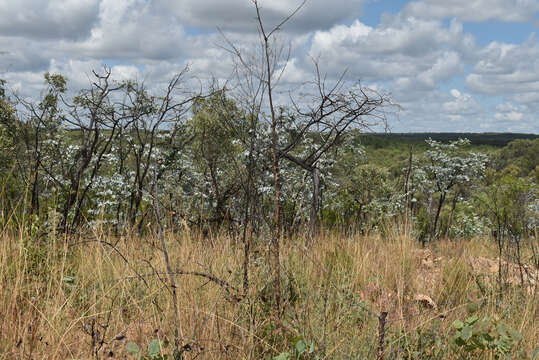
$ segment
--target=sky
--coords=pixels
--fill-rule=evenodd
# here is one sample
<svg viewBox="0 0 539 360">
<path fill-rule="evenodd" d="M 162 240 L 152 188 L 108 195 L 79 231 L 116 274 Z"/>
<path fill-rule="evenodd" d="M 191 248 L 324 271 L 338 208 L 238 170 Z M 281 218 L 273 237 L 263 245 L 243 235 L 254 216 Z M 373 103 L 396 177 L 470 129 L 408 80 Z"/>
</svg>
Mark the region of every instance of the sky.
<svg viewBox="0 0 539 360">
<path fill-rule="evenodd" d="M 536 34 L 539 24 L 539 0 L 308 0 L 304 7 L 279 31 L 278 40 L 291 50 L 280 84 L 284 88 L 312 80 L 314 75 L 313 59 L 318 59 L 320 70 L 329 81 L 338 79 L 345 70 L 345 79 L 389 94 L 401 109 L 387 118 L 392 132 L 522 132 L 539 134 L 539 40 Z M 109 66 L 116 80 L 136 79 L 156 88 L 164 86 L 171 77 L 188 65 L 190 75 L 198 79 L 215 78 L 225 80 L 232 76 L 233 57 L 226 49 L 226 39 L 243 49 L 254 49 L 258 38 L 254 7 L 249 0 L 0 0 L 0 77 L 8 81 L 8 86 L 21 96 L 38 99 L 44 87 L 43 73 L 48 72 L 64 74 L 68 79 L 70 88 L 74 90 L 90 86 L 91 70 Z M 301 3 L 297 0 L 258 0 L 266 28 L 278 23 Z"/>
</svg>

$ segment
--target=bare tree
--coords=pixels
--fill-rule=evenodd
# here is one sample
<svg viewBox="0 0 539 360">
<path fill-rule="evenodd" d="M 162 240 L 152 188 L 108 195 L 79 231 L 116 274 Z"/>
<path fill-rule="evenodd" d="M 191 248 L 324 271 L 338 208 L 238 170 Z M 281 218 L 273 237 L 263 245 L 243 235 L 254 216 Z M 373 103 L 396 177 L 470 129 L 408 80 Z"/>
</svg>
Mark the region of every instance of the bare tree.
<svg viewBox="0 0 539 360">
<path fill-rule="evenodd" d="M 320 171 L 316 163 L 322 156 L 340 143 L 347 130 L 354 126 L 364 129 L 380 121 L 386 123 L 382 106 L 391 103 L 388 97 L 361 86 L 348 86 L 345 80 L 345 72 L 331 87 L 321 73 L 318 62 L 314 61 L 316 74 L 314 80 L 304 84 L 312 90 L 308 98 L 297 99 L 291 93 L 288 106 L 278 106 L 275 101 L 275 90 L 283 73 L 291 50 L 279 45 L 274 36 L 307 4 L 305 0 L 278 24 L 270 29 L 265 26 L 259 1 L 252 0 L 256 15 L 260 45 L 258 52 L 250 56 L 224 36 L 227 43 L 225 49 L 232 53 L 236 61 L 236 74 L 244 81 L 238 81 L 239 102 L 247 105 L 252 121 L 266 121 L 269 125 L 269 138 L 268 151 L 273 177 L 274 204 L 273 227 L 270 250 L 270 259 L 273 275 L 273 298 L 276 315 L 281 312 L 280 265 L 281 214 L 281 181 L 279 173 L 281 160 L 285 159 L 310 172 L 313 179 L 313 191 L 311 217 L 311 229 L 317 226 L 320 208 Z M 305 156 L 298 156 L 297 151 L 314 132 L 318 137 L 315 147 Z M 244 235 L 247 259 L 248 245 Z M 251 131 L 256 132 L 257 125 L 253 125 Z M 280 139 L 283 135 L 287 139 L 285 143 Z M 246 205 L 245 217 L 249 217 Z"/>
<path fill-rule="evenodd" d="M 252 57 L 248 56 L 233 43 L 224 36 L 228 46 L 225 49 L 231 52 L 237 60 L 237 66 L 243 70 L 237 70 L 237 74 L 245 74 L 246 85 L 240 87 L 240 91 L 247 96 L 247 100 L 240 101 L 248 106 L 252 122 L 268 121 L 270 130 L 270 139 L 269 154 L 273 177 L 274 199 L 273 231 L 270 244 L 270 261 L 273 274 L 273 299 L 275 314 L 280 317 L 281 308 L 280 267 L 280 245 L 281 231 L 279 162 L 281 157 L 278 148 L 279 119 L 277 106 L 274 102 L 274 90 L 275 84 L 274 80 L 279 78 L 279 70 L 282 74 L 283 69 L 278 69 L 278 64 L 284 59 L 288 59 L 288 54 L 285 55 L 283 47 L 274 46 L 275 36 L 281 29 L 305 4 L 305 0 L 293 11 L 278 24 L 270 29 L 266 28 L 262 17 L 260 3 L 256 0 L 252 0 L 256 15 L 260 44 L 259 53 Z M 249 245 L 246 240 L 246 229 L 243 235 L 247 253 Z M 263 109 L 268 109 L 269 117 L 264 113 Z M 244 287 L 247 283 L 247 277 L 245 273 Z M 254 125 L 250 130 L 254 130 L 258 126 Z M 249 214 L 247 209 L 244 214 Z M 250 150 L 254 150 L 251 146 Z"/>
<path fill-rule="evenodd" d="M 191 103 L 199 94 L 184 93 L 182 87 L 188 70 L 187 66 L 169 81 L 166 91 L 162 96 L 154 96 L 149 93 L 145 86 L 134 81 L 129 81 L 123 84 L 125 99 L 120 108 L 126 133 L 130 135 L 127 142 L 134 161 L 134 173 L 129 201 L 128 215 L 131 225 L 135 225 L 137 221 L 137 215 L 141 207 L 144 190 L 149 181 L 149 172 L 154 160 L 156 149 L 165 142 L 167 146 L 171 147 L 174 138 L 181 129 L 181 118 L 189 109 Z M 144 215 L 138 218 L 138 229 L 142 229 Z M 166 135 L 167 140 L 160 139 L 160 135 Z"/>
<path fill-rule="evenodd" d="M 333 85 L 329 86 L 325 76 L 321 75 L 319 64 L 317 60 L 313 60 L 315 68 L 315 80 L 306 83 L 311 93 L 308 99 L 295 99 L 291 93 L 290 100 L 293 104 L 291 120 L 286 131 L 290 134 L 287 141 L 278 151 L 279 155 L 311 173 L 313 186 L 312 193 L 311 220 L 310 218 L 311 232 L 315 231 L 318 226 L 320 218 L 320 169 L 318 165 L 320 158 L 334 148 L 340 145 L 348 130 L 352 128 L 363 130 L 370 128 L 376 125 L 386 125 L 386 105 L 393 105 L 389 96 L 385 95 L 359 84 L 348 86 L 345 80 L 346 71 L 335 81 Z M 307 136 L 315 136 L 315 143 L 304 155 L 298 156 L 294 154 L 295 150 L 305 145 L 305 141 Z"/>
<path fill-rule="evenodd" d="M 57 74 L 44 74 L 48 87 L 46 94 L 38 105 L 22 100 L 21 101 L 27 111 L 28 119 L 24 138 L 27 148 L 32 155 L 31 186 L 32 190 L 31 213 L 39 214 L 39 207 L 41 172 L 52 179 L 63 195 L 61 207 L 62 218 L 60 226 L 66 232 L 80 223 L 82 206 L 87 197 L 102 163 L 103 158 L 116 134 L 119 123 L 109 96 L 121 87 L 110 86 L 110 70 L 105 68 L 104 74 L 94 73 L 95 79 L 90 89 L 82 91 L 69 102 L 63 96 L 66 91 L 66 78 Z M 57 135 L 69 127 L 75 131 L 74 135 L 79 141 L 72 156 L 67 163 L 61 153 L 68 145 L 66 139 L 62 139 L 64 147 L 58 146 Z M 57 178 L 62 174 L 63 182 Z M 60 168 L 60 175 L 56 172 Z M 47 156 L 49 161 L 44 161 Z"/>
</svg>

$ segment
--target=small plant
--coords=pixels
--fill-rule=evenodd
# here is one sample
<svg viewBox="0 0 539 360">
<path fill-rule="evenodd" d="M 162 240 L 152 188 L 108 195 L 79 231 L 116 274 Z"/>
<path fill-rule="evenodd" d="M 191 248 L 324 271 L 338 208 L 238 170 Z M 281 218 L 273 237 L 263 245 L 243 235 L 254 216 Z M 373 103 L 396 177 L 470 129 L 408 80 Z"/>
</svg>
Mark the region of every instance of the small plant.
<svg viewBox="0 0 539 360">
<path fill-rule="evenodd" d="M 414 331 L 408 331 L 404 329 L 400 329 L 390 335 L 390 339 L 394 338 L 395 346 L 389 350 L 388 358 L 393 359 L 427 360 L 439 360 L 446 359 L 450 348 L 447 336 L 440 327 L 440 321 L 436 320 L 428 327 L 419 327 Z"/>
<path fill-rule="evenodd" d="M 293 348 L 290 352 L 283 352 L 276 356 L 271 359 L 275 360 L 287 360 L 298 359 L 296 360 L 305 359 L 311 359 L 315 352 L 314 342 L 305 340 L 300 336 L 291 339 L 291 344 Z"/>
<path fill-rule="evenodd" d="M 128 342 L 126 345 L 126 349 L 128 353 L 137 359 L 142 360 L 165 360 L 171 358 L 167 355 L 162 353 L 161 349 L 167 345 L 163 344 L 160 340 L 154 339 L 149 343 L 147 350 L 147 354 L 146 355 L 141 352 L 141 350 L 137 344 L 133 342 Z"/>
<path fill-rule="evenodd" d="M 475 315 L 463 321 L 457 320 L 453 322 L 453 326 L 456 330 L 455 344 L 468 355 L 473 356 L 486 352 L 492 353 L 495 359 L 502 359 L 510 358 L 510 355 L 515 351 L 515 346 L 522 337 L 517 331 L 509 330 L 504 323 L 496 321 L 491 321 L 487 316 L 481 320 Z"/>
</svg>

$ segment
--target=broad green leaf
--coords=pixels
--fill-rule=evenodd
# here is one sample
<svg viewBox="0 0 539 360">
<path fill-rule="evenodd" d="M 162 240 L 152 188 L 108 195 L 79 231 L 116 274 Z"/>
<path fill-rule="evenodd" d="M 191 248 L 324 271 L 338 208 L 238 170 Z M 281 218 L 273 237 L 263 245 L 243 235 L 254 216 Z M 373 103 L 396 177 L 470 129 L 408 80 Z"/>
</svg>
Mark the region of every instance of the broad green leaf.
<svg viewBox="0 0 539 360">
<path fill-rule="evenodd" d="M 467 319 L 466 318 L 466 322 L 468 325 L 472 325 L 475 324 L 478 320 L 479 319 L 477 315 L 473 315 L 475 316 L 472 316 Z"/>
<path fill-rule="evenodd" d="M 459 320 L 455 320 L 452 325 L 455 329 L 459 329 L 459 330 L 463 328 L 464 327 L 464 323 L 463 322 Z"/>
<path fill-rule="evenodd" d="M 273 360 L 289 360 L 290 358 L 290 354 L 288 352 L 284 352 L 280 354 L 273 358 Z"/>
<path fill-rule="evenodd" d="M 161 347 L 160 341 L 153 339 L 148 346 L 148 355 L 151 357 L 149 358 L 154 358 L 160 355 Z"/>
<path fill-rule="evenodd" d="M 126 345 L 126 349 L 128 353 L 134 356 L 138 354 L 140 352 L 140 348 L 139 347 L 136 343 L 132 342 L 128 342 Z"/>
<path fill-rule="evenodd" d="M 463 327 L 461 331 L 461 336 L 460 336 L 463 340 L 467 340 L 471 338 L 473 334 L 472 329 L 471 327 L 466 325 L 466 326 Z"/>
<path fill-rule="evenodd" d="M 307 347 L 303 340 L 298 340 L 296 343 L 296 350 L 298 354 L 299 355 L 303 354 L 305 351 Z"/>
</svg>

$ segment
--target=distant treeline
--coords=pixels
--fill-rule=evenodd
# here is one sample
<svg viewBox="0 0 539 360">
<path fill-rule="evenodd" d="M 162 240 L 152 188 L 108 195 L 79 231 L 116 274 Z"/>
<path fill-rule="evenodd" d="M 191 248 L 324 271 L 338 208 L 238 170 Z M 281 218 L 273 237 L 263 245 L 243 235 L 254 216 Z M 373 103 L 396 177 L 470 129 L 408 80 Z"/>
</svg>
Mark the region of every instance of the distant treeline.
<svg viewBox="0 0 539 360">
<path fill-rule="evenodd" d="M 472 145 L 488 145 L 500 147 L 506 146 L 509 142 L 520 139 L 533 140 L 539 138 L 539 135 L 535 134 L 513 133 L 470 133 L 444 132 L 442 133 L 373 133 L 365 136 L 363 142 L 364 145 L 374 145 L 378 142 L 373 138 L 394 139 L 407 140 L 411 142 L 422 141 L 429 139 L 442 142 L 454 141 L 463 138 L 469 139 Z"/>
</svg>

